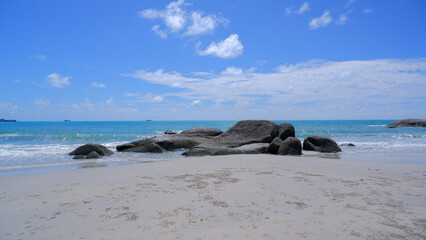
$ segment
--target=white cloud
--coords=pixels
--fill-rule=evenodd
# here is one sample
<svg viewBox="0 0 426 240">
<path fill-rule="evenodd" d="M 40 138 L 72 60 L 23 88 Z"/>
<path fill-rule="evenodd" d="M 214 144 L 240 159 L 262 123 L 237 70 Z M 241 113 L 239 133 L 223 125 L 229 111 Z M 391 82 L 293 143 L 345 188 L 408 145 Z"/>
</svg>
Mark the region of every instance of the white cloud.
<svg viewBox="0 0 426 240">
<path fill-rule="evenodd" d="M 368 14 L 372 12 L 374 10 L 367 8 L 365 9 L 364 9 L 361 11 L 365 14 Z"/>
<path fill-rule="evenodd" d="M 192 106 L 196 106 L 201 105 L 201 100 L 197 99 L 197 100 L 192 101 L 190 105 Z"/>
<path fill-rule="evenodd" d="M 414 102 L 413 109 L 419 113 L 419 107 L 424 105 L 424 90 L 426 86 L 426 58 L 409 60 L 385 59 L 362 61 L 347 61 L 339 62 L 314 60 L 295 64 L 289 64 L 278 66 L 275 71 L 263 73 L 248 69 L 244 70 L 236 67 L 229 67 L 219 74 L 212 74 L 201 79 L 197 77 L 186 77 L 184 73 L 158 71 L 154 72 L 138 71 L 145 74 L 132 74 L 128 75 L 148 82 L 170 86 L 173 81 L 166 80 L 170 77 L 180 80 L 180 91 L 176 93 L 165 93 L 161 96 L 172 96 L 184 99 L 196 104 L 206 101 L 216 102 L 220 104 L 224 102 L 233 102 L 234 112 L 230 110 L 230 114 L 241 112 L 241 118 L 266 114 L 265 118 L 279 117 L 278 113 L 285 117 L 286 111 L 297 112 L 302 114 L 294 117 L 305 118 L 309 111 L 316 116 L 324 116 L 333 113 L 333 117 L 345 116 L 355 116 L 356 111 L 364 111 L 366 117 L 373 111 L 387 116 L 389 109 L 373 107 L 382 104 L 394 107 L 396 113 L 407 108 L 406 102 Z M 280 106 L 273 111 L 269 110 L 263 106 Z M 343 106 L 346 110 L 340 110 Z M 217 117 L 221 113 L 217 112 Z"/>
<path fill-rule="evenodd" d="M 212 15 L 207 16 L 203 17 L 201 12 L 193 12 L 191 13 L 191 17 L 192 25 L 188 26 L 187 30 L 184 35 L 198 35 L 212 32 L 215 28 L 216 28 L 217 24 L 216 16 Z"/>
<path fill-rule="evenodd" d="M 232 66 L 225 68 L 225 71 L 222 71 L 221 74 L 224 75 L 239 75 L 243 74 L 243 69 L 234 67 Z"/>
<path fill-rule="evenodd" d="M 92 82 L 91 85 L 91 87 L 100 88 L 106 88 L 106 85 L 101 83 L 96 82 Z"/>
<path fill-rule="evenodd" d="M 179 1 L 169 3 L 166 7 L 166 9 L 161 11 L 153 9 L 147 9 L 138 13 L 140 17 L 152 20 L 159 18 L 163 19 L 165 25 L 169 28 L 171 32 L 177 32 L 181 30 L 185 26 L 186 22 L 185 10 L 181 8 L 181 7 L 186 5 L 184 0 L 177 0 Z"/>
<path fill-rule="evenodd" d="M 17 83 L 21 83 L 22 81 L 22 80 L 18 78 L 19 79 L 17 79 L 12 82 Z"/>
<path fill-rule="evenodd" d="M 153 98 L 152 102 L 161 102 L 165 99 L 161 96 L 157 96 Z"/>
<path fill-rule="evenodd" d="M 167 38 L 168 35 L 167 34 L 165 31 L 158 29 L 161 27 L 158 25 L 154 25 L 156 26 L 153 26 L 151 30 L 161 37 L 162 38 L 164 39 Z"/>
<path fill-rule="evenodd" d="M 140 17 L 152 20 L 158 18 L 160 18 L 162 14 L 161 11 L 160 11 L 153 9 L 147 9 L 145 10 L 144 10 L 138 13 Z"/>
<path fill-rule="evenodd" d="M 42 60 L 41 61 L 46 59 L 46 55 L 38 54 L 39 55 L 31 56 L 32 59 Z"/>
<path fill-rule="evenodd" d="M 72 77 L 63 77 L 59 74 L 55 73 L 51 73 L 53 74 L 48 75 L 46 79 L 46 80 L 51 86 L 59 88 L 63 88 L 69 85 L 70 84 L 69 79 Z"/>
<path fill-rule="evenodd" d="M 331 23 L 332 19 L 328 10 L 325 10 L 321 16 L 317 18 L 313 18 L 309 23 L 309 25 L 311 29 L 317 29 L 317 28 L 326 26 Z"/>
<path fill-rule="evenodd" d="M 305 4 L 304 2 L 296 12 L 295 10 L 295 13 L 300 14 L 310 10 L 309 2 L 305 2 Z"/>
<path fill-rule="evenodd" d="M 181 33 L 183 32 L 182 36 L 192 36 L 205 34 L 213 32 L 216 27 L 220 24 L 226 25 L 229 21 L 223 17 L 219 17 L 213 14 L 208 15 L 203 17 L 203 11 L 191 11 L 187 12 L 183 7 L 190 5 L 183 0 L 177 0 L 179 1 L 172 2 L 167 5 L 165 9 L 161 10 L 152 9 L 148 9 L 138 12 L 139 16 L 143 18 L 152 20 L 157 19 L 162 19 L 166 27 L 166 30 L 161 30 L 159 25 L 153 26 L 151 30 L 161 37 L 165 39 L 168 35 L 168 33 Z"/>
<path fill-rule="evenodd" d="M 213 42 L 204 50 L 198 51 L 198 54 L 202 56 L 212 55 L 221 58 L 235 58 L 243 54 L 243 46 L 241 42 L 239 40 L 239 36 L 236 34 L 231 34 L 229 37 L 224 40 L 217 43 Z"/>
<path fill-rule="evenodd" d="M 292 14 L 293 13 L 297 14 L 301 14 L 310 10 L 310 7 L 309 2 L 306 2 L 302 4 L 298 9 L 293 11 L 292 8 L 293 7 L 289 7 L 285 9 L 285 14 L 288 15 Z"/>
<path fill-rule="evenodd" d="M 144 70 L 139 70 L 132 74 L 123 74 L 123 76 L 130 76 L 130 77 L 142 79 L 153 83 L 165 85 L 173 87 L 180 87 L 183 82 L 189 82 L 198 81 L 201 79 L 195 78 L 189 78 L 184 76 L 180 73 L 176 72 L 170 72 L 166 73 L 162 70 L 164 69 L 160 69 L 154 72 L 148 72 Z"/>
<path fill-rule="evenodd" d="M 348 19 L 348 16 L 345 14 L 341 14 L 339 17 L 339 18 L 335 23 L 339 25 L 347 24 L 346 23 Z"/>
<path fill-rule="evenodd" d="M 114 97 L 112 96 L 104 102 L 107 104 L 112 104 L 114 100 Z"/>
<path fill-rule="evenodd" d="M 186 23 L 186 18 L 185 16 L 186 12 L 180 7 L 186 4 L 185 3 L 184 0 L 179 0 L 175 2 L 171 2 L 166 8 L 166 12 L 163 18 L 164 18 L 165 24 L 174 32 L 178 31 L 182 29 Z"/>
</svg>

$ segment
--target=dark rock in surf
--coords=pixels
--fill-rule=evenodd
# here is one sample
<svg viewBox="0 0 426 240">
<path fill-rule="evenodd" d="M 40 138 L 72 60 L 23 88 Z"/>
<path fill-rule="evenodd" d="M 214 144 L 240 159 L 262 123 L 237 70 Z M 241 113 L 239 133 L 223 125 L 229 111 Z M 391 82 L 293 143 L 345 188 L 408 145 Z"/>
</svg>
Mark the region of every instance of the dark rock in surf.
<svg viewBox="0 0 426 240">
<path fill-rule="evenodd" d="M 340 144 L 340 146 L 354 147 L 355 147 L 355 144 L 351 143 L 343 143 L 345 144 Z"/>
<path fill-rule="evenodd" d="M 148 153 L 161 153 L 167 151 L 156 143 L 148 143 L 143 145 L 130 148 L 123 150 L 123 152 L 131 152 Z"/>
<path fill-rule="evenodd" d="M 90 144 L 86 144 L 79 147 L 73 151 L 68 154 L 71 155 L 87 155 L 94 151 L 101 156 L 108 156 L 113 154 L 114 153 L 104 146 L 99 144 L 89 143 Z"/>
<path fill-rule="evenodd" d="M 317 136 L 309 136 L 304 140 L 303 145 L 303 150 L 316 151 L 328 153 L 337 152 L 341 152 L 340 148 L 335 141 L 329 138 Z"/>
<path fill-rule="evenodd" d="M 145 145 L 153 143 L 156 143 L 152 140 L 150 139 L 146 139 L 144 140 L 140 140 L 131 142 L 116 146 L 117 151 L 123 151 L 127 149 L 133 148 Z"/>
</svg>

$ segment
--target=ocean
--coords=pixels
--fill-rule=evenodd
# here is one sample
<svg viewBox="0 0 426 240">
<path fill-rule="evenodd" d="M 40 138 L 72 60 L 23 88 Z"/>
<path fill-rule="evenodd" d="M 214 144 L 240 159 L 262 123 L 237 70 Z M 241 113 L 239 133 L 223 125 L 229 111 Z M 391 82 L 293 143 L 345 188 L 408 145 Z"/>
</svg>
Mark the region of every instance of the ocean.
<svg viewBox="0 0 426 240">
<path fill-rule="evenodd" d="M 102 144 L 114 151 L 117 145 L 154 136 L 162 135 L 167 129 L 178 132 L 195 127 L 208 127 L 217 128 L 225 131 L 238 121 L 129 121 L 125 122 L 115 121 L 95 122 L 71 121 L 69 122 L 16 122 L 0 123 L 0 176 L 15 175 L 83 168 L 111 166 L 159 161 L 178 160 L 181 156 L 182 151 L 170 152 L 160 154 L 116 152 L 113 156 L 95 160 L 74 160 L 67 154 L 79 146 L 88 143 L 97 143 Z M 335 140 L 338 144 L 353 143 L 355 147 L 342 146 L 342 153 L 331 155 L 308 152 L 304 151 L 304 155 L 318 155 L 322 157 L 328 157 L 365 161 L 383 161 L 406 162 L 426 164 L 426 128 L 389 128 L 385 126 L 395 120 L 322 120 L 318 121 L 298 120 L 296 121 L 275 121 L 276 123 L 289 122 L 294 125 L 296 132 L 296 137 L 303 141 L 307 136 L 314 135 L 329 137 Z"/>
</svg>

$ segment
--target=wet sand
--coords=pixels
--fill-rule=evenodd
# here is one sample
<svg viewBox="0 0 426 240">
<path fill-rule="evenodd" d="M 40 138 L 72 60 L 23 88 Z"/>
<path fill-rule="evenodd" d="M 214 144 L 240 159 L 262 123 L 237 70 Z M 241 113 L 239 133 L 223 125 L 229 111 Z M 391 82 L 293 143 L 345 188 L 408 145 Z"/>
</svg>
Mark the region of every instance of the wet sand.
<svg viewBox="0 0 426 240">
<path fill-rule="evenodd" d="M 187 158 L 169 161 L 105 168 L 89 168 L 70 171 L 6 177 L 0 177 L 0 239 L 426 239 L 426 165 L 393 163 L 352 161 L 311 157 L 288 157 L 268 155 L 235 155 L 197 158 Z"/>
</svg>

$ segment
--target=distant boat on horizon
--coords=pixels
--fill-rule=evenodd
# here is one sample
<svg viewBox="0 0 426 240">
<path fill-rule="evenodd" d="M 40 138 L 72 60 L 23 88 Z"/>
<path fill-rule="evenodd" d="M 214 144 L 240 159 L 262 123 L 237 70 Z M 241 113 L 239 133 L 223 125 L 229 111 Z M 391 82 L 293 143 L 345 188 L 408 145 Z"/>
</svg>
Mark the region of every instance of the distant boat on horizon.
<svg viewBox="0 0 426 240">
<path fill-rule="evenodd" d="M 17 122 L 17 120 L 10 120 L 4 119 L 0 119 L 0 122 Z"/>
<path fill-rule="evenodd" d="M 64 122 L 70 122 L 72 120 L 64 120 Z"/>
<path fill-rule="evenodd" d="M 154 121 L 152 120 L 145 120 L 148 121 Z"/>
</svg>

